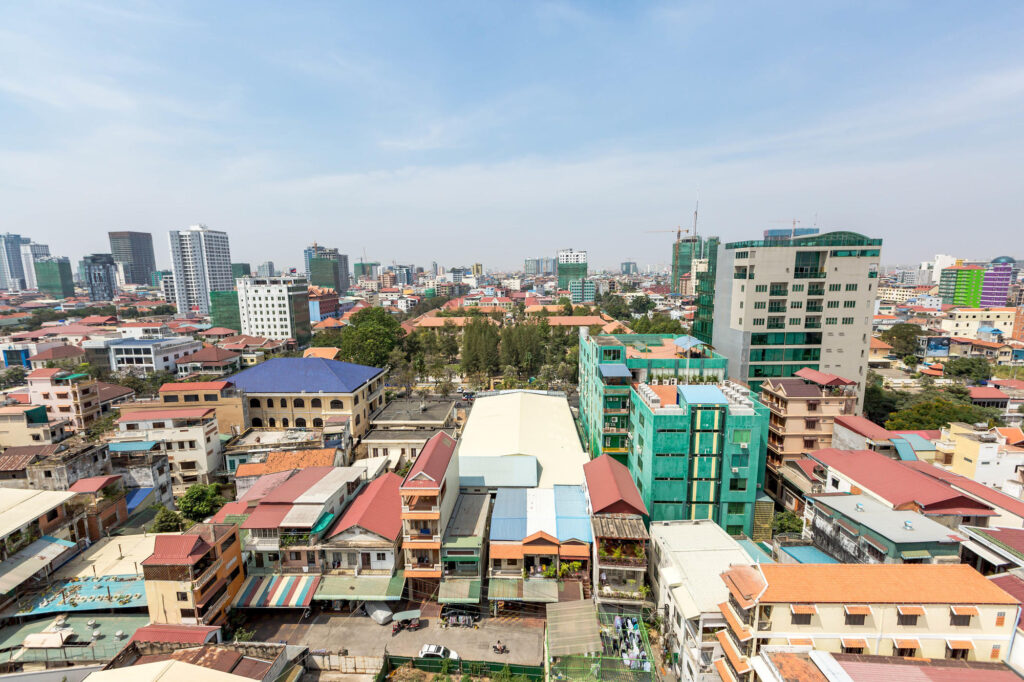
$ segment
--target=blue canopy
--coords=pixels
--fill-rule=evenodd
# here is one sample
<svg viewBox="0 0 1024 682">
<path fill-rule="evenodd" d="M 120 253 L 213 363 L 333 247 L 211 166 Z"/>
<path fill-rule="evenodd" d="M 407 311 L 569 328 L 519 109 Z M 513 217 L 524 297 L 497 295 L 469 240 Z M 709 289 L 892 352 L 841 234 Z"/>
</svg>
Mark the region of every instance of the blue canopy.
<svg viewBox="0 0 1024 682">
<path fill-rule="evenodd" d="M 706 344 L 693 336 L 687 335 L 682 335 L 674 339 L 673 342 L 676 346 L 683 350 L 688 350 L 699 345 L 706 345 Z"/>
<path fill-rule="evenodd" d="M 149 451 L 159 444 L 155 441 L 135 441 L 133 442 L 113 442 L 109 443 L 109 451 L 114 452 L 128 452 Z"/>
<path fill-rule="evenodd" d="M 631 378 L 631 374 L 627 365 L 620 363 L 611 363 L 609 364 L 603 364 L 599 365 L 601 376 L 605 378 L 623 378 L 627 379 Z"/>
</svg>

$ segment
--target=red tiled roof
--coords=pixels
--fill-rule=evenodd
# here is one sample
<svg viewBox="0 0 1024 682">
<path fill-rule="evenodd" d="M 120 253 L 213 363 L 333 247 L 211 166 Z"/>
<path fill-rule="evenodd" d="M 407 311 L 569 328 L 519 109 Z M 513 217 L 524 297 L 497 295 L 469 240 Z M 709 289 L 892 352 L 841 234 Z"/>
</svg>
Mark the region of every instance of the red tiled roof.
<svg viewBox="0 0 1024 682">
<path fill-rule="evenodd" d="M 153 410 L 129 412 L 121 416 L 117 421 L 119 423 L 138 421 L 145 421 L 181 419 L 195 419 L 204 417 L 212 414 L 216 411 L 212 408 L 178 408 L 174 409 Z"/>
<path fill-rule="evenodd" d="M 228 515 L 242 515 L 247 513 L 249 508 L 247 502 L 243 501 L 233 501 L 225 504 L 212 518 L 212 523 L 225 523 Z"/>
<path fill-rule="evenodd" d="M 851 479 L 855 485 L 868 490 L 896 507 L 909 504 L 919 505 L 925 514 L 957 513 L 968 509 L 972 515 L 994 515 L 992 509 L 987 505 L 977 502 L 967 495 L 958 492 L 931 477 L 915 471 L 902 463 L 870 450 L 841 450 L 830 448 L 810 453 L 810 457 Z M 927 464 L 923 462 L 911 462 L 911 464 Z"/>
<path fill-rule="evenodd" d="M 357 526 L 393 541 L 397 539 L 401 531 L 401 499 L 399 491 L 402 479 L 399 475 L 389 472 L 371 481 L 356 497 L 342 516 L 328 533 L 327 538 L 333 537 L 353 527 Z"/>
<path fill-rule="evenodd" d="M 883 427 L 876 424 L 863 416 L 845 415 L 841 415 L 834 418 L 834 423 L 842 426 L 860 435 L 873 440 L 884 440 L 891 437 L 891 433 Z"/>
<path fill-rule="evenodd" d="M 261 507 L 265 504 L 290 504 L 333 470 L 334 466 L 316 466 L 303 469 L 292 476 L 286 481 L 267 494 L 262 501 Z"/>
<path fill-rule="evenodd" d="M 158 535 L 155 539 L 153 554 L 143 561 L 142 565 L 191 565 L 195 563 L 210 549 L 210 545 L 199 535 L 187 534 L 185 535 Z"/>
<path fill-rule="evenodd" d="M 823 386 L 843 386 L 856 384 L 856 382 L 839 376 L 834 374 L 826 373 L 807 367 L 805 367 L 796 372 L 795 375 L 801 378 Z"/>
<path fill-rule="evenodd" d="M 79 479 L 69 487 L 69 491 L 79 493 L 96 493 L 112 483 L 121 479 L 121 475 L 110 475 L 106 476 L 98 476 Z"/>
<path fill-rule="evenodd" d="M 647 510 L 633 480 L 630 475 L 628 468 L 607 454 L 603 455 L 584 464 L 583 468 L 593 513 L 631 513 L 647 515 Z"/>
<path fill-rule="evenodd" d="M 811 458 L 805 458 L 792 460 L 788 463 L 797 467 L 810 481 L 819 481 L 823 479 L 814 471 L 816 466 L 821 466 Z"/>
<path fill-rule="evenodd" d="M 133 389 L 116 384 L 99 381 L 97 383 L 97 391 L 100 402 L 106 402 L 117 398 L 134 394 Z"/>
<path fill-rule="evenodd" d="M 870 349 L 889 350 L 894 347 L 889 344 L 876 337 L 870 337 Z"/>
<path fill-rule="evenodd" d="M 220 626 L 177 625 L 165 624 L 149 624 L 136 630 L 131 641 L 203 644 L 215 633 L 220 630 Z"/>
<path fill-rule="evenodd" d="M 239 331 L 223 327 L 215 327 L 202 331 L 200 335 L 209 336 L 224 336 L 237 335 Z"/>
<path fill-rule="evenodd" d="M 452 436 L 443 431 L 434 435 L 424 446 L 402 483 L 402 487 L 423 487 L 432 488 L 440 486 L 455 450 L 456 442 Z M 432 480 L 420 478 L 421 474 Z"/>
<path fill-rule="evenodd" d="M 83 356 L 85 352 L 82 348 L 71 345 L 61 345 L 40 352 L 28 358 L 28 362 L 39 362 L 66 359 Z"/>
<path fill-rule="evenodd" d="M 1024 603 L 1024 579 L 1011 573 L 994 576 L 988 578 L 1006 592 L 1015 598 L 1020 602 Z M 1021 609 L 1017 626 L 1019 630 L 1024 626 L 1024 609 Z"/>
<path fill-rule="evenodd" d="M 271 451 L 264 462 L 249 462 L 239 465 L 236 471 L 236 477 L 260 476 L 279 472 L 306 469 L 312 467 L 333 467 L 337 456 L 337 448 L 318 448 L 311 449 L 280 451 Z"/>
<path fill-rule="evenodd" d="M 975 400 L 1008 399 L 1010 397 L 997 388 L 986 386 L 973 386 L 968 389 L 971 400 Z"/>
<path fill-rule="evenodd" d="M 283 483 L 295 473 L 295 470 L 287 470 L 263 475 L 258 478 L 239 500 L 251 504 L 256 504 L 270 492 Z"/>
<path fill-rule="evenodd" d="M 47 378 L 51 378 L 67 370 L 59 368 L 40 368 L 35 370 L 34 370 L 27 375 L 27 378 L 32 379 Z"/>
<path fill-rule="evenodd" d="M 232 351 L 214 346 L 209 346 L 182 357 L 177 364 L 185 364 L 194 362 L 213 363 L 228 361 L 241 356 Z"/>
<path fill-rule="evenodd" d="M 256 507 L 240 527 L 243 529 L 253 529 L 278 528 L 281 522 L 292 509 L 292 505 L 288 504 L 274 504 L 264 505 L 262 504 Z"/>
<path fill-rule="evenodd" d="M 211 381 L 207 382 L 172 382 L 163 384 L 158 392 L 186 391 L 197 390 L 215 390 L 220 391 L 227 387 L 232 385 L 230 381 Z"/>
<path fill-rule="evenodd" d="M 1014 390 L 1024 390 L 1024 380 L 1008 379 L 993 378 L 990 383 L 999 387 Z"/>
<path fill-rule="evenodd" d="M 970 479 L 920 460 L 900 462 L 901 466 L 907 467 L 949 486 L 953 489 L 958 489 L 970 496 L 1010 512 L 1024 519 L 1024 502 Z"/>
</svg>

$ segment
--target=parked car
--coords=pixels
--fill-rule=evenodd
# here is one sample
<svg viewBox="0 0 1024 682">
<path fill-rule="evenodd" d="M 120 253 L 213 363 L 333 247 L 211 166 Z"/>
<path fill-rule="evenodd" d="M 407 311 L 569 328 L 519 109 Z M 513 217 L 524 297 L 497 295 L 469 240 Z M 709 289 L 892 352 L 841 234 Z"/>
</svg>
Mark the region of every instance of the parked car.
<svg viewBox="0 0 1024 682">
<path fill-rule="evenodd" d="M 459 660 L 459 654 L 441 645 L 427 644 L 420 649 L 419 658 L 433 658 L 444 659 Z"/>
</svg>

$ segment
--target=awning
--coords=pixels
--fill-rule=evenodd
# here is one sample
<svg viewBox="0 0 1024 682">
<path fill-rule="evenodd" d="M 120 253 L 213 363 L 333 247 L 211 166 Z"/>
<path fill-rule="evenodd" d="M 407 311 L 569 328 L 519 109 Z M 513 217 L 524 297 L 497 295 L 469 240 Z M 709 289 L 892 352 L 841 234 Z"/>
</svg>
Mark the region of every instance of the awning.
<svg viewBox="0 0 1024 682">
<path fill-rule="evenodd" d="M 908 550 L 900 553 L 902 559 L 927 559 L 931 557 L 929 550 L 920 549 L 918 550 Z"/>
<path fill-rule="evenodd" d="M 346 600 L 373 601 L 400 601 L 404 590 L 405 579 L 403 571 L 398 571 L 392 576 L 359 575 L 330 575 L 322 576 L 318 587 L 312 599 L 319 601 Z"/>
<path fill-rule="evenodd" d="M 960 544 L 975 554 L 994 566 L 997 567 L 1010 564 L 1011 561 L 999 555 L 973 540 L 966 539 Z"/>
<path fill-rule="evenodd" d="M 920 616 L 924 615 L 924 607 L 917 605 L 899 605 L 897 607 L 899 615 L 907 615 Z"/>
<path fill-rule="evenodd" d="M 440 585 L 437 601 L 441 604 L 475 604 L 480 602 L 482 580 L 476 579 L 452 578 L 443 580 Z"/>
<path fill-rule="evenodd" d="M 951 611 L 953 615 L 962 616 L 978 616 L 979 612 L 977 608 L 973 606 L 952 606 Z"/>
<path fill-rule="evenodd" d="M 730 628 L 739 641 L 745 642 L 753 638 L 753 635 L 749 628 L 738 619 L 727 602 L 723 602 L 717 605 L 719 609 Z"/>
<path fill-rule="evenodd" d="M 503 544 L 499 544 L 491 543 L 489 550 L 490 558 L 507 559 L 523 559 L 523 549 L 521 545 Z"/>
<path fill-rule="evenodd" d="M 418 608 L 414 610 L 410 610 L 394 613 L 392 619 L 394 621 L 400 621 L 416 619 L 421 617 L 421 612 Z"/>
<path fill-rule="evenodd" d="M 0 566 L 0 595 L 11 591 L 39 572 L 50 567 L 51 563 L 67 551 L 76 547 L 75 543 L 50 536 L 44 536 L 9 557 Z"/>
<path fill-rule="evenodd" d="M 714 660 L 714 666 L 723 682 L 736 682 L 736 679 L 729 669 L 727 664 L 724 658 Z"/>
<path fill-rule="evenodd" d="M 865 533 L 862 537 L 865 542 L 884 554 L 888 551 L 884 543 L 877 539 L 873 537 L 869 534 Z"/>
<path fill-rule="evenodd" d="M 309 605 L 320 581 L 320 576 L 301 575 L 297 576 L 272 575 L 268 576 L 252 576 L 246 579 L 234 600 L 234 606 L 241 608 L 301 608 Z"/>
<path fill-rule="evenodd" d="M 458 562 L 463 562 L 478 563 L 481 557 L 474 555 L 456 555 L 454 556 L 442 556 L 442 561 L 455 563 Z"/>
<path fill-rule="evenodd" d="M 576 545 L 571 544 L 567 545 L 559 545 L 559 555 L 566 558 L 587 559 L 591 558 L 590 547 L 583 545 Z"/>
<path fill-rule="evenodd" d="M 715 635 L 731 665 L 739 674 L 744 675 L 752 669 L 743 655 L 736 647 L 732 640 L 728 635 L 725 630 L 719 630 Z"/>
<path fill-rule="evenodd" d="M 916 650 L 920 648 L 920 642 L 916 639 L 902 639 L 894 638 L 893 641 L 895 649 L 911 649 Z"/>
<path fill-rule="evenodd" d="M 522 601 L 546 603 L 558 602 L 558 583 L 553 580 L 526 580 L 518 578 L 491 578 L 489 582 L 488 597 L 489 601 Z"/>
<path fill-rule="evenodd" d="M 310 532 L 316 534 L 326 530 L 334 519 L 336 515 L 332 512 L 326 512 L 315 523 Z"/>
<path fill-rule="evenodd" d="M 872 614 L 871 607 L 866 605 L 847 605 L 844 612 L 848 615 L 861 615 L 868 616 Z"/>
<path fill-rule="evenodd" d="M 137 441 L 133 442 L 110 442 L 108 446 L 109 452 L 131 452 L 150 451 L 159 443 L 155 441 Z"/>
<path fill-rule="evenodd" d="M 810 604 L 791 604 L 791 611 L 793 614 L 806 615 L 812 615 L 817 613 L 817 610 L 815 606 Z"/>
<path fill-rule="evenodd" d="M 627 365 L 620 363 L 608 363 L 606 364 L 600 364 L 599 369 L 601 376 L 605 378 L 622 378 L 627 379 L 631 378 L 631 373 Z"/>
<path fill-rule="evenodd" d="M 550 656 L 595 655 L 602 652 L 603 646 L 597 608 L 593 599 L 578 601 L 548 604 L 546 608 L 546 614 L 548 634 L 547 639 Z"/>
<path fill-rule="evenodd" d="M 844 648 L 866 648 L 867 645 L 866 640 L 858 638 L 841 638 L 841 643 Z"/>
<path fill-rule="evenodd" d="M 952 650 L 973 650 L 974 646 L 973 642 L 969 640 L 947 640 L 947 647 Z"/>
<path fill-rule="evenodd" d="M 814 646 L 814 642 L 812 638 L 788 638 L 788 644 L 792 646 Z"/>
</svg>

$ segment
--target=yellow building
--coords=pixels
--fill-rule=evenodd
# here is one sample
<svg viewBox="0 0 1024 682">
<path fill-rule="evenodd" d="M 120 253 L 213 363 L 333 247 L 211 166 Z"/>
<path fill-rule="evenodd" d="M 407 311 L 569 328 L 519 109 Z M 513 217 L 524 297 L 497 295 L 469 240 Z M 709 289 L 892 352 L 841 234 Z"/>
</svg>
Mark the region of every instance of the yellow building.
<svg viewBox="0 0 1024 682">
<path fill-rule="evenodd" d="M 941 430 L 941 436 L 936 445 L 936 463 L 958 474 L 997 489 L 1003 489 L 1006 482 L 1019 480 L 1017 470 L 1024 462 L 1024 448 L 1008 444 L 1006 436 L 997 428 L 980 427 L 970 424 L 954 422 Z"/>
<path fill-rule="evenodd" d="M 243 394 L 237 390 L 230 381 L 167 383 L 161 386 L 157 399 L 136 401 L 122 405 L 122 410 L 134 412 L 154 409 L 163 410 L 170 408 L 189 407 L 206 407 L 215 409 L 219 434 L 235 434 L 248 428 L 248 414 Z"/>
<path fill-rule="evenodd" d="M 226 613 L 244 580 L 238 529 L 236 524 L 204 524 L 195 525 L 180 535 L 158 535 L 155 540 L 153 553 L 142 562 L 150 620 L 155 624 L 219 625 L 226 621 Z"/>
<path fill-rule="evenodd" d="M 1020 610 L 1019 602 L 972 568 L 962 564 L 763 564 L 734 566 L 722 574 L 731 597 L 718 606 L 729 626 L 716 634 L 726 656 L 714 662 L 724 681 L 752 679 L 751 658 L 768 645 L 809 646 L 816 650 L 840 653 L 987 661 L 1002 661 L 1007 658 Z"/>
</svg>

